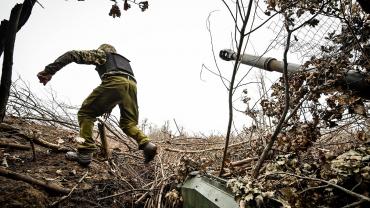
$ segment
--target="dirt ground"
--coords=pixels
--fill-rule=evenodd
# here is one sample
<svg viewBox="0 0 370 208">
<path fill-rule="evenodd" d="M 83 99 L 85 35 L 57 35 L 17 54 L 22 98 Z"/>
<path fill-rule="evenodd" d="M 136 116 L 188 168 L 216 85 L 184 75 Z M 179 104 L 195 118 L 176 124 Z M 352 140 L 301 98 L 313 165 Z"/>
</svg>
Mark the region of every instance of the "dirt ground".
<svg viewBox="0 0 370 208">
<path fill-rule="evenodd" d="M 79 166 L 76 162 L 65 159 L 65 152 L 58 152 L 42 147 L 39 145 L 35 145 L 35 160 L 31 150 L 15 150 L 11 148 L 0 148 L 0 158 L 2 162 L 2 166 L 8 170 L 40 180 L 51 184 L 55 184 L 61 187 L 71 189 L 77 185 L 77 188 L 70 197 L 56 204 L 55 207 L 126 207 L 142 207 L 141 203 L 136 204 L 129 199 L 132 193 L 113 198 L 98 201 L 96 199 L 124 191 L 130 188 L 128 184 L 133 184 L 137 183 L 130 178 L 126 179 L 128 183 L 124 183 L 125 179 L 117 180 L 115 172 L 105 159 L 99 155 L 95 155 L 92 164 L 87 168 Z M 62 195 L 39 186 L 30 184 L 22 181 L 9 179 L 5 177 L 0 176 L 0 201 L 1 207 L 46 207 L 60 200 Z M 30 132 L 40 134 L 40 138 L 51 143 L 63 145 L 72 149 L 76 146 L 75 138 L 78 134 L 74 131 L 48 126 L 39 125 L 33 122 L 29 122 L 16 119 L 7 119 L 6 123 L 25 132 Z M 0 141 L 28 145 L 30 143 L 14 134 L 8 134 L 1 132 Z M 137 172 L 143 175 L 147 174 L 152 165 L 145 166 L 140 160 L 138 164 L 130 166 Z M 124 147 L 112 142 L 112 147 L 117 151 L 126 149 Z M 129 160 L 130 158 L 123 156 L 115 155 L 115 160 Z M 139 159 L 141 152 L 134 152 Z M 87 173 L 86 177 L 80 183 L 79 180 Z"/>
<path fill-rule="evenodd" d="M 176 187 L 188 177 L 190 172 L 195 171 L 210 174 L 219 172 L 223 154 L 224 137 L 215 136 L 206 138 L 196 137 L 177 137 L 161 131 L 149 135 L 159 147 L 157 158 L 148 165 L 144 165 L 142 154 L 136 147 L 129 151 L 124 144 L 109 139 L 112 155 L 109 161 L 99 151 L 94 156 L 92 164 L 87 169 L 74 162 L 65 159 L 65 151 L 48 148 L 35 144 L 35 158 L 32 150 L 17 150 L 8 147 L 0 146 L 0 207 L 115 207 L 146 208 L 156 207 L 169 208 L 182 208 L 181 192 Z M 289 152 L 278 150 L 281 145 L 292 144 L 278 141 L 273 154 L 265 163 L 259 180 L 254 180 L 250 174 L 257 161 L 257 157 L 261 152 L 263 145 L 259 139 L 244 140 L 248 136 L 242 136 L 240 140 L 234 140 L 229 146 L 229 154 L 222 177 L 227 180 L 229 189 L 233 191 L 237 200 L 254 206 L 264 200 L 262 207 L 304 207 L 343 207 L 349 205 L 353 207 L 369 207 L 369 199 L 370 143 L 355 140 L 350 137 L 341 137 L 329 138 L 331 143 L 325 145 L 328 138 L 323 138 L 305 151 Z M 31 147 L 29 138 L 38 138 L 72 151 L 76 146 L 77 131 L 8 117 L 5 123 L 18 131 L 3 131 L 0 124 L 0 145 L 5 142 Z M 12 171 L 23 176 L 28 176 L 50 185 L 69 190 L 63 193 L 32 183 L 27 183 L 3 173 L 7 171 Z M 327 183 L 334 183 L 347 189 L 346 191 L 335 188 Z M 365 200 L 354 196 L 354 192 L 363 196 Z M 279 206 L 269 206 L 278 202 Z M 99 141 L 98 137 L 95 133 L 94 138 Z M 28 135 L 28 140 L 21 135 Z"/>
</svg>

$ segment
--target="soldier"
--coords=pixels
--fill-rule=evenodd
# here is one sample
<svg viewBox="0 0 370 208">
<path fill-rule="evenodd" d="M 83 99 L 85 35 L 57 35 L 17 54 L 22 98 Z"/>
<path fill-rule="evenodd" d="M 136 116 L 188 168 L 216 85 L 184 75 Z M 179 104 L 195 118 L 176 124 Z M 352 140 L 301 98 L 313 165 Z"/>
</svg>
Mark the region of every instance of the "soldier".
<svg viewBox="0 0 370 208">
<path fill-rule="evenodd" d="M 77 153 L 68 152 L 67 156 L 74 158 L 80 165 L 87 166 L 91 163 L 93 152 L 97 149 L 92 136 L 93 127 L 97 117 L 101 116 L 105 113 L 109 113 L 118 103 L 120 110 L 120 127 L 124 133 L 136 140 L 139 146 L 139 149 L 143 150 L 145 163 L 150 162 L 156 154 L 157 147 L 150 140 L 138 127 L 138 114 L 137 94 L 136 81 L 128 59 L 117 53 L 114 47 L 108 44 L 102 44 L 97 50 L 74 50 L 67 52 L 58 58 L 52 63 L 46 66 L 45 69 L 37 74 L 39 81 L 45 85 L 49 82 L 54 74 L 69 63 L 74 62 L 78 64 L 84 64 L 95 65 L 98 73 L 102 81 L 100 85 L 86 98 L 78 112 L 78 119 L 80 130 L 80 137 L 84 138 L 84 142 L 78 145 Z"/>
</svg>

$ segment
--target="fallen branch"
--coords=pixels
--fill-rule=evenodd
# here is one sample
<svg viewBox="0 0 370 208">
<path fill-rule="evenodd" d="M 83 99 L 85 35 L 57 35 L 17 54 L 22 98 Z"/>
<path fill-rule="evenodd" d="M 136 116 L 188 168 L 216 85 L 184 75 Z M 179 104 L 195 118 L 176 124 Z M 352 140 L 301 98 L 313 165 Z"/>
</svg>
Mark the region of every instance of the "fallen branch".
<svg viewBox="0 0 370 208">
<path fill-rule="evenodd" d="M 98 197 L 97 201 L 105 200 L 106 199 L 111 198 L 125 194 L 132 192 L 139 191 L 152 191 L 148 189 L 133 189 L 131 190 L 130 190 L 122 192 L 108 196 L 99 198 Z"/>
<path fill-rule="evenodd" d="M 78 182 L 71 190 L 68 194 L 68 195 L 63 196 L 60 200 L 56 201 L 55 202 L 50 205 L 53 206 L 54 206 L 58 204 L 63 201 L 69 197 L 70 197 L 73 192 L 82 181 L 88 174 L 88 170 L 81 178 Z"/>
<path fill-rule="evenodd" d="M 183 153 L 200 153 L 210 151 L 222 150 L 223 148 L 224 147 L 215 148 L 200 150 L 183 150 L 177 149 L 167 148 L 167 147 L 163 149 L 166 151 L 174 152 Z"/>
<path fill-rule="evenodd" d="M 102 148 L 101 149 L 103 153 L 107 160 L 109 160 L 111 157 L 111 153 L 109 149 L 109 145 L 107 140 L 105 126 L 103 123 L 98 123 L 98 127 L 100 138 L 102 144 Z"/>
<path fill-rule="evenodd" d="M 71 148 L 70 148 L 63 146 L 58 145 L 51 143 L 39 138 L 33 138 L 33 141 L 34 143 L 47 148 L 60 152 L 66 152 L 71 151 Z M 27 139 L 30 139 L 28 136 Z"/>
<path fill-rule="evenodd" d="M 196 143 L 176 143 L 168 141 L 164 141 L 163 143 L 166 143 L 172 145 L 188 146 L 204 145 L 209 145 L 207 146 L 213 145 L 217 145 L 215 144 L 220 145 L 224 143 L 220 142 L 215 143 L 217 142 L 214 143 L 212 142 Z"/>
<path fill-rule="evenodd" d="M 29 176 L 14 172 L 0 167 L 0 176 L 1 176 L 12 179 L 17 180 L 23 181 L 34 185 L 40 186 L 50 191 L 66 194 L 67 194 L 71 191 L 70 189 L 61 187 L 55 184 L 51 183 L 50 184 L 43 181 L 38 180 Z"/>
<path fill-rule="evenodd" d="M 11 133 L 16 136 L 18 136 L 29 141 L 44 147 L 60 152 L 66 152 L 71 150 L 71 149 L 67 147 L 61 146 L 48 142 L 36 137 L 36 136 L 32 138 L 21 132 L 22 131 L 10 125 L 4 123 L 0 123 L 0 129 L 6 132 Z"/>
<path fill-rule="evenodd" d="M 251 158 L 247 158 L 239 161 L 231 162 L 230 165 L 235 167 L 237 166 L 241 166 L 252 161 L 257 160 L 258 160 L 258 157 L 255 157 Z"/>
<path fill-rule="evenodd" d="M 182 153 L 200 153 L 210 151 L 222 150 L 226 147 L 223 146 L 223 147 L 212 148 L 200 150 L 184 150 L 168 148 L 164 148 L 165 151 L 168 151 Z M 229 148 L 232 147 L 241 145 L 245 143 L 247 143 L 247 141 L 243 141 L 243 142 L 236 143 L 228 146 Z"/>
<path fill-rule="evenodd" d="M 162 198 L 163 191 L 165 186 L 166 185 L 162 184 L 159 195 L 158 202 L 158 206 L 156 207 L 161 208 Z"/>
<path fill-rule="evenodd" d="M 161 183 L 156 184 L 157 180 L 157 166 L 155 166 L 155 172 L 154 170 L 155 176 L 154 182 L 151 187 L 148 191 L 147 191 L 133 203 L 136 205 L 139 204 L 142 200 L 146 198 L 147 195 L 155 189 L 156 185 L 158 185 L 162 183 L 164 181 L 159 182 Z"/>
<path fill-rule="evenodd" d="M 29 150 L 32 148 L 29 146 L 20 144 L 12 143 L 4 142 L 0 142 L 0 147 L 3 148 L 7 148 L 21 150 Z"/>
</svg>

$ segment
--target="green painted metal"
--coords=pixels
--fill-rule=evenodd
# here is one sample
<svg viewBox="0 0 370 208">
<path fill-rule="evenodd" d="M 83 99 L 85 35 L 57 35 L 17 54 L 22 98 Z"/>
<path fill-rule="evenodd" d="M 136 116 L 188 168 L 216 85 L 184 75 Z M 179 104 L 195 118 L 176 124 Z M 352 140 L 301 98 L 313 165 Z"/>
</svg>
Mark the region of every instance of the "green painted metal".
<svg viewBox="0 0 370 208">
<path fill-rule="evenodd" d="M 215 177 L 210 175 L 195 175 L 195 176 L 188 178 L 182 186 L 181 189 L 182 195 L 184 202 L 183 207 L 186 208 L 237 208 L 239 207 L 237 203 L 234 199 L 234 195 L 226 189 L 226 181 L 220 178 Z"/>
</svg>

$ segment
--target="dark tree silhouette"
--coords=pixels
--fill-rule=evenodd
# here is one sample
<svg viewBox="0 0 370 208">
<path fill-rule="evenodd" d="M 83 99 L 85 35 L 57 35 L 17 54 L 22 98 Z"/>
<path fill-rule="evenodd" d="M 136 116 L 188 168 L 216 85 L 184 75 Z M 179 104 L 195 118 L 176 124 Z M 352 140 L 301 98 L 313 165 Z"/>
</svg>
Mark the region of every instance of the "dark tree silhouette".
<svg viewBox="0 0 370 208">
<path fill-rule="evenodd" d="M 0 57 L 4 53 L 4 57 L 2 70 L 2 74 L 0 86 L 0 122 L 2 122 L 4 118 L 6 109 L 6 105 L 8 100 L 11 82 L 12 71 L 14 46 L 16 34 L 28 20 L 31 13 L 36 0 L 25 0 L 22 4 L 18 4 L 13 7 L 9 20 L 2 20 L 0 27 Z"/>
</svg>

